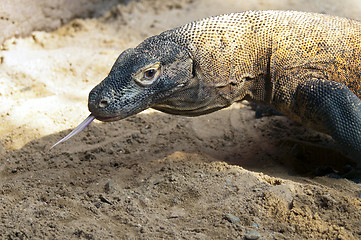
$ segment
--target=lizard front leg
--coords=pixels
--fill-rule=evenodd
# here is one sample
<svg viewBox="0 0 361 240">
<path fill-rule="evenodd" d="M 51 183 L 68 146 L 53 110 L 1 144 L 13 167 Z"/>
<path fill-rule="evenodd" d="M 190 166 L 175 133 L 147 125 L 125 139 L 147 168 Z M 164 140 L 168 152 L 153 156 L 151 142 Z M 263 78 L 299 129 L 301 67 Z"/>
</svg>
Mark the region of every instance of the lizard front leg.
<svg viewBox="0 0 361 240">
<path fill-rule="evenodd" d="M 299 116 L 303 124 L 307 125 L 317 130 L 327 132 L 340 146 L 344 153 L 352 158 L 357 163 L 357 167 L 361 169 L 361 100 L 345 85 L 338 82 L 313 78 L 305 81 L 299 82 L 294 95 L 294 102 L 291 107 L 294 113 Z"/>
</svg>

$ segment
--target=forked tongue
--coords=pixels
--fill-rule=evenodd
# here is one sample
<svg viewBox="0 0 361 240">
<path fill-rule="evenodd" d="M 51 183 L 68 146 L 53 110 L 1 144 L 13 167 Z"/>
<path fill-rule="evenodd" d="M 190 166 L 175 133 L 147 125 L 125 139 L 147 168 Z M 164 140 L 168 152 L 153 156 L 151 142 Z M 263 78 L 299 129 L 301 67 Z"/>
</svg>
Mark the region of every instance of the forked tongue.
<svg viewBox="0 0 361 240">
<path fill-rule="evenodd" d="M 53 145 L 51 148 L 53 148 L 59 144 L 66 141 L 72 137 L 80 132 L 94 120 L 96 118 L 91 113 L 87 118 L 72 131 L 66 136 Z"/>
</svg>

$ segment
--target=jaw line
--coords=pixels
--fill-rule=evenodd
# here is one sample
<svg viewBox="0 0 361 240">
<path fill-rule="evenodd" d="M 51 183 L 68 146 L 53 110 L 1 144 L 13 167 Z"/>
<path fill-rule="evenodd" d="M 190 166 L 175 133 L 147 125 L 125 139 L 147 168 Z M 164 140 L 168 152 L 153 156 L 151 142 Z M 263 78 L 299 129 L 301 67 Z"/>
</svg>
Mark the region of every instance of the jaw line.
<svg viewBox="0 0 361 240">
<path fill-rule="evenodd" d="M 112 122 L 124 119 L 131 116 L 135 115 L 140 112 L 146 109 L 150 108 L 151 107 L 147 105 L 146 107 L 138 108 L 137 106 L 133 108 L 127 109 L 127 111 L 118 111 L 118 113 L 117 115 L 109 116 L 102 116 L 96 115 L 92 113 L 92 114 L 95 118 L 96 119 L 103 122 Z"/>
<path fill-rule="evenodd" d="M 138 111 L 130 111 L 130 114 L 129 112 L 124 114 L 124 112 L 117 115 L 112 116 L 108 117 L 98 116 L 94 114 L 93 115 L 95 118 L 96 119 L 103 122 L 111 122 L 121 120 L 134 115 L 144 110 L 140 110 Z"/>
<path fill-rule="evenodd" d="M 96 119 L 103 122 L 111 122 L 120 120 L 124 118 L 125 117 L 123 117 L 119 115 L 111 117 L 102 117 L 93 115 L 95 116 L 95 120 Z"/>
</svg>

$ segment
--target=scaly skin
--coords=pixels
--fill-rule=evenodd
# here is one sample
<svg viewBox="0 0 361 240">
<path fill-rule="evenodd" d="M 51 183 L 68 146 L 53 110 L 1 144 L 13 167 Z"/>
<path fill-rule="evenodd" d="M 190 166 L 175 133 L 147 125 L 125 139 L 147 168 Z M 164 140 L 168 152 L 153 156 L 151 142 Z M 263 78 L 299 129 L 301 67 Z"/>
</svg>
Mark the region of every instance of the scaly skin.
<svg viewBox="0 0 361 240">
<path fill-rule="evenodd" d="M 103 121 L 114 121 L 130 116 L 150 107 L 169 113 L 190 116 L 196 116 L 212 112 L 228 106 L 237 101 L 247 100 L 270 106 L 300 123 L 312 128 L 329 134 L 338 142 L 342 150 L 353 158 L 361 167 L 361 63 L 361 22 L 349 19 L 318 14 L 287 11 L 250 11 L 203 19 L 149 38 L 134 49 L 128 49 L 119 56 L 107 78 L 92 90 L 89 95 L 89 109 L 96 118 Z"/>
</svg>

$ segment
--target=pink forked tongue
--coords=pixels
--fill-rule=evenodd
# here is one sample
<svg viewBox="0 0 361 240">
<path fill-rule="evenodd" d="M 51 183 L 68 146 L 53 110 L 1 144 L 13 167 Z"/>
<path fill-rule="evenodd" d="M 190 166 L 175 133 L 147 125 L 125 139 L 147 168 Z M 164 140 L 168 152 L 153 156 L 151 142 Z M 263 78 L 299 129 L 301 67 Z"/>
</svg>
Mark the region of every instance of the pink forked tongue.
<svg viewBox="0 0 361 240">
<path fill-rule="evenodd" d="M 52 146 L 51 148 L 53 148 L 59 144 L 66 141 L 72 137 L 73 136 L 80 132 L 94 120 L 96 118 L 91 113 L 87 118 L 72 131 L 66 136 Z"/>
</svg>

